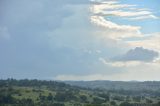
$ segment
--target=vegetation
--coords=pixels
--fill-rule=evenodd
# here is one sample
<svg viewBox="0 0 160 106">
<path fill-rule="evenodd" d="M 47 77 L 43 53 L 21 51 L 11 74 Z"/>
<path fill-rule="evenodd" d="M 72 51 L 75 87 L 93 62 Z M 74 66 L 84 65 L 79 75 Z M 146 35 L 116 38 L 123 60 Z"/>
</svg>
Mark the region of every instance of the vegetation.
<svg viewBox="0 0 160 106">
<path fill-rule="evenodd" d="M 5 80 L 0 80 L 0 106 L 160 106 L 160 90 L 156 89 L 142 89 L 138 90 L 128 89 L 107 89 L 93 88 L 95 89 L 89 88 L 85 88 L 74 86 L 69 85 L 62 82 L 50 81 L 30 80 L 26 80 L 28 79 L 22 80 L 9 79 Z"/>
</svg>

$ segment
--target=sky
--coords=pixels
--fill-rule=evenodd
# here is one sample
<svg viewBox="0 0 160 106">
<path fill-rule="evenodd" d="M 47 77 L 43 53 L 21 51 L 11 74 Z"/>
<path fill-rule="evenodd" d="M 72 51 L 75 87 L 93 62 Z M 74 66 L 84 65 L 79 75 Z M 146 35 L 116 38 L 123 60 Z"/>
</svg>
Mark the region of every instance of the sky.
<svg viewBox="0 0 160 106">
<path fill-rule="evenodd" d="M 56 80 L 82 80 L 86 81 L 95 80 L 108 80 L 129 81 L 133 80 L 142 81 L 150 80 L 153 81 L 160 81 L 160 67 L 160 9 L 160 0 L 11 0 L 0 0 L 0 78 L 3 79 L 9 78 L 24 79 L 26 78 L 31 79 Z"/>
</svg>

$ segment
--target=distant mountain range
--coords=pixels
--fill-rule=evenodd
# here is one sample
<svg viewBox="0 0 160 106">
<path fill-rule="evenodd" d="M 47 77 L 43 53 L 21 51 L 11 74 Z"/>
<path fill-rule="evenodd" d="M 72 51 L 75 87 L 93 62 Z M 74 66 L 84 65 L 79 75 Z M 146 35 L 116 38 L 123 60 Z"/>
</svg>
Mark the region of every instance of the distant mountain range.
<svg viewBox="0 0 160 106">
<path fill-rule="evenodd" d="M 142 82 L 134 81 L 108 81 L 102 80 L 98 80 L 96 81 L 65 81 L 66 84 L 68 84 L 76 86 L 88 88 L 91 88 L 96 89 L 94 88 L 103 89 L 107 89 L 107 90 L 111 89 L 120 90 L 118 89 L 131 90 L 160 90 L 160 81 L 146 81 Z"/>
</svg>

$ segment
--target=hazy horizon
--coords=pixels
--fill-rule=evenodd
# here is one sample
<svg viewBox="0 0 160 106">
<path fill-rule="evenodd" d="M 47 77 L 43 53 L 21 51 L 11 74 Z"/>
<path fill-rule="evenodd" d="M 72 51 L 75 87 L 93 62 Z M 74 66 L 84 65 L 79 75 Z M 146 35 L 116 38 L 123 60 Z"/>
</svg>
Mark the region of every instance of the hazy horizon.
<svg viewBox="0 0 160 106">
<path fill-rule="evenodd" d="M 52 80 L 56 80 L 89 81 L 100 80 L 121 81 L 160 81 L 160 5 L 159 7 L 160 1 L 158 0 L 150 1 L 152 0 L 44 0 L 12 0 L 14 1 L 6 0 L 1 0 L 0 3 L 0 79 L 14 78 L 17 79 L 29 79 Z"/>
</svg>

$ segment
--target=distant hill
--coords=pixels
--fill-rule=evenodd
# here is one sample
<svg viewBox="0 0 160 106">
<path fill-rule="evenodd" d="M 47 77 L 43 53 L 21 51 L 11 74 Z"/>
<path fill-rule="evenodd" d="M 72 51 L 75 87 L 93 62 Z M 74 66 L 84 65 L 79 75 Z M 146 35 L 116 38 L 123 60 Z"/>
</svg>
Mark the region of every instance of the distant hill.
<svg viewBox="0 0 160 106">
<path fill-rule="evenodd" d="M 92 81 L 82 82 L 84 81 L 74 82 L 68 81 L 64 83 L 64 82 L 51 81 L 39 80 L 27 80 L 29 79 L 22 80 L 9 79 L 5 80 L 0 80 L 0 106 L 160 106 L 160 90 L 155 90 L 159 88 L 154 86 L 159 84 L 159 82 L 123 82 L 103 81 Z M 148 90 L 140 90 L 140 87 L 144 87 L 146 86 Z M 134 90 L 132 88 L 136 88 L 136 84 L 138 89 Z M 149 88 L 149 85 L 154 87 Z M 90 87 L 88 88 L 83 88 L 85 87 Z M 123 89 L 121 88 L 125 88 L 125 90 Z M 68 85 L 71 84 L 73 85 Z M 102 88 L 104 87 L 105 89 Z"/>
<path fill-rule="evenodd" d="M 131 90 L 160 90 L 160 81 L 146 81 L 142 82 L 134 81 L 110 81 L 98 80 L 96 81 L 65 81 L 66 84 L 68 84 L 76 86 L 88 88 L 92 88 L 107 89 L 107 90 L 111 89 L 120 90 L 118 89 Z"/>
</svg>

